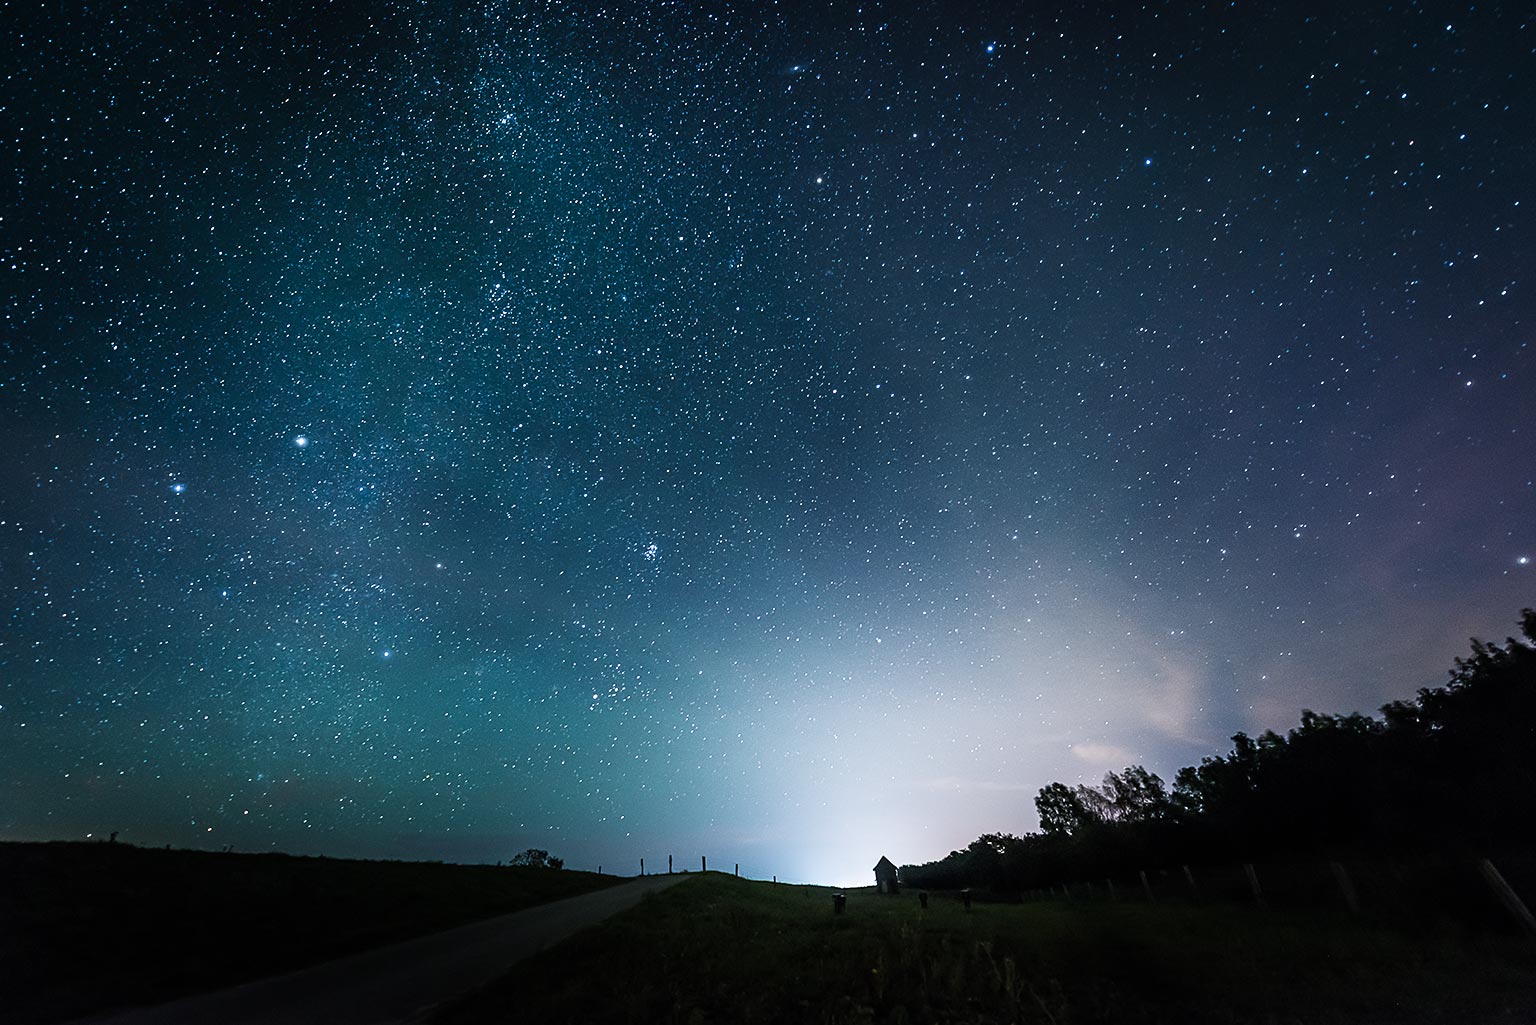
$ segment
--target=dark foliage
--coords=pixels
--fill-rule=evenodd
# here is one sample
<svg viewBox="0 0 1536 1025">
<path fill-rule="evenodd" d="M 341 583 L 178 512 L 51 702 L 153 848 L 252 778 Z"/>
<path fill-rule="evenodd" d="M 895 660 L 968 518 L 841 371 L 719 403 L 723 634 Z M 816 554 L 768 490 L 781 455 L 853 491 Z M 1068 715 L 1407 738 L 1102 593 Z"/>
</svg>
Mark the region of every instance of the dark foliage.
<svg viewBox="0 0 1536 1025">
<path fill-rule="evenodd" d="M 1448 684 L 1384 706 L 1379 717 L 1302 712 L 1300 724 L 1283 737 L 1269 730 L 1256 739 L 1239 732 L 1231 751 L 1178 771 L 1171 792 L 1160 778 L 1137 765 L 1106 776 L 1102 787 L 1049 783 L 1036 797 L 1042 832 L 1021 837 L 990 833 L 936 863 L 902 866 L 899 877 L 909 885 L 939 888 L 981 886 L 999 890 L 1022 890 L 1064 881 L 1133 871 L 1140 866 L 1354 852 L 1485 850 L 1497 846 L 1529 846 L 1536 837 L 1536 653 L 1530 643 L 1511 638 L 1502 646 L 1473 639 L 1471 657 L 1457 659 Z M 1536 642 L 1536 609 L 1521 614 L 1526 641 Z"/>
<path fill-rule="evenodd" d="M 564 863 L 562 858 L 551 856 L 547 850 L 530 848 L 513 857 L 510 864 L 514 867 L 526 867 L 559 869 L 563 868 Z"/>
</svg>

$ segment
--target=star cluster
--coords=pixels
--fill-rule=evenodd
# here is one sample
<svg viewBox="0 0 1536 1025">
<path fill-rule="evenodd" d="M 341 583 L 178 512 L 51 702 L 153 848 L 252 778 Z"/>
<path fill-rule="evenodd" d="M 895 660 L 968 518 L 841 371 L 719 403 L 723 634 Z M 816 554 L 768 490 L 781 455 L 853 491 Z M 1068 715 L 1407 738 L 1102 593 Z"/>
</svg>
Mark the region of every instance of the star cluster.
<svg viewBox="0 0 1536 1025">
<path fill-rule="evenodd" d="M 69 5 L 17 11 L 0 128 L 15 159 L 3 206 L 0 449 L 0 838 L 79 836 L 116 830 L 134 841 L 491 861 L 539 845 L 584 868 L 701 852 L 760 876 L 857 881 L 876 858 L 928 861 L 986 830 L 1030 829 L 1035 789 L 1139 762 L 1167 775 L 1242 729 L 1285 728 L 1303 708 L 1365 710 L 1437 680 L 1470 633 L 1499 636 L 1530 597 L 1536 520 L 1531 349 L 1536 21 L 1502 5 L 1179 5 L 473 4 L 401 0 L 387 4 Z"/>
</svg>

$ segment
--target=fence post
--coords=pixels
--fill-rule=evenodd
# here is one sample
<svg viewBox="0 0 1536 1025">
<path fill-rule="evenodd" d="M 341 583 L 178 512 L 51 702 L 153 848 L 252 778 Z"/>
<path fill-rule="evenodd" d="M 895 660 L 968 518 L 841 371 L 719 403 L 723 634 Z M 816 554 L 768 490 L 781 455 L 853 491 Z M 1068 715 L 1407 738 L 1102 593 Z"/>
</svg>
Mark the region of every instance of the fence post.
<svg viewBox="0 0 1536 1025">
<path fill-rule="evenodd" d="M 643 856 L 640 860 L 640 874 L 643 878 L 645 875 L 645 864 Z"/>
<path fill-rule="evenodd" d="M 1188 864 L 1183 864 L 1182 870 L 1191 892 L 1192 896 L 1198 896 L 1199 891 L 1192 872 Z"/>
<path fill-rule="evenodd" d="M 1351 913 L 1358 915 L 1360 911 L 1360 905 L 1356 891 L 1344 866 L 1339 861 L 1330 861 L 1330 868 L 1346 904 Z"/>
<path fill-rule="evenodd" d="M 707 856 L 701 856 L 701 872 L 707 871 Z"/>
<path fill-rule="evenodd" d="M 673 856 L 669 854 L 668 859 L 668 875 L 673 874 Z"/>
<path fill-rule="evenodd" d="M 1267 908 L 1254 866 L 1250 863 L 1244 863 L 1243 868 L 1256 903 L 1261 908 Z"/>
<path fill-rule="evenodd" d="M 1109 892 L 1112 901 L 1118 902 L 1118 894 L 1111 878 L 1106 878 L 1105 882 Z"/>
<path fill-rule="evenodd" d="M 1155 903 L 1156 901 L 1146 873 L 1145 869 L 1139 869 L 1139 875 L 1146 896 L 1149 903 Z"/>
<path fill-rule="evenodd" d="M 739 863 L 735 863 L 734 870 L 734 875 L 739 877 Z"/>
<path fill-rule="evenodd" d="M 1536 919 L 1523 901 L 1498 871 L 1489 859 L 1485 858 L 1479 861 L 1478 866 L 1480 872 L 1508 911 L 1531 933 L 1536 934 Z"/>
<path fill-rule="evenodd" d="M 1062 882 L 1062 888 L 1063 892 L 1067 899 L 1072 899 L 1072 895 L 1069 886 L 1066 882 Z"/>
</svg>

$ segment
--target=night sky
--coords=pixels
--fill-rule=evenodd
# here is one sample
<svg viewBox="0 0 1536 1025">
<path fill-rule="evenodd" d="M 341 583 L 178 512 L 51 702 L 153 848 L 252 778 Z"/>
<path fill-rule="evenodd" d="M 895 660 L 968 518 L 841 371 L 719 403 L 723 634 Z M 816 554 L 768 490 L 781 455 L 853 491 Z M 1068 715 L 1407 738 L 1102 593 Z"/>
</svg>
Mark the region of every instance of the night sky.
<svg viewBox="0 0 1536 1025">
<path fill-rule="evenodd" d="M 93 838 L 244 850 L 495 862 L 532 845 L 611 872 L 685 862 L 820 882 L 868 882 L 875 860 L 930 861 L 986 832 L 1035 829 L 1034 792 L 1140 762 L 1163 776 L 1226 748 L 1231 733 L 1294 726 L 1301 710 L 1366 711 L 1440 681 L 1471 635 L 1502 640 L 1536 592 L 1536 20 L 1527 4 L 863 5 L 656 3 L 102 4 L 0 3 L 6 31 L 0 123 L 7 151 L 0 239 L 0 839 Z"/>
</svg>

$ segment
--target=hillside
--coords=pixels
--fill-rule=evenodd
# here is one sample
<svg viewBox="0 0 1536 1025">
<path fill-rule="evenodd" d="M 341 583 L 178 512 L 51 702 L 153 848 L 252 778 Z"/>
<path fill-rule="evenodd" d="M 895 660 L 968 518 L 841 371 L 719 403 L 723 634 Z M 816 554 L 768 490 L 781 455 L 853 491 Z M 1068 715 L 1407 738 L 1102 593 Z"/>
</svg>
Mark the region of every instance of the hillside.
<svg viewBox="0 0 1536 1025">
<path fill-rule="evenodd" d="M 1404 1025 L 1529 1022 L 1536 1019 L 1536 964 L 1528 941 L 1518 936 L 1398 929 L 1337 913 L 1260 911 L 1244 905 L 1077 901 L 963 904 L 956 893 L 932 893 L 924 910 L 915 891 L 889 898 L 867 889 L 848 891 L 845 913 L 834 915 L 830 889 L 751 882 L 711 872 L 676 887 L 516 967 L 501 982 L 440 1013 L 433 1025 L 487 1025 L 512 1021 L 555 1023 L 824 1023 L 1038 1023 L 1042 1025 L 1361 1023 Z"/>
<path fill-rule="evenodd" d="M 622 882 L 623 877 L 559 870 L 150 849 L 107 843 L 0 843 L 0 924 L 0 1000 L 8 1021 L 27 1024 L 55 1021 L 111 1007 L 155 1002 L 281 972 L 396 940 Z"/>
</svg>

